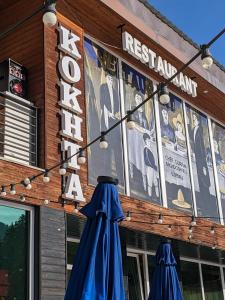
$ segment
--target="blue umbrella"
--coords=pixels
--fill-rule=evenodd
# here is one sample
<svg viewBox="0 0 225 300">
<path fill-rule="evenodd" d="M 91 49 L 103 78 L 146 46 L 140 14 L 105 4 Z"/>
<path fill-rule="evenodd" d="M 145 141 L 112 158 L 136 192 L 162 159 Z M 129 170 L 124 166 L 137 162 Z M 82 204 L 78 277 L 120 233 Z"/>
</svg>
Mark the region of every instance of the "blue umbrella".
<svg viewBox="0 0 225 300">
<path fill-rule="evenodd" d="M 77 253 L 75 257 L 72 271 L 65 296 L 65 300 L 125 300 L 125 296 L 123 282 L 122 259 L 118 222 L 124 218 L 124 215 L 121 206 L 116 185 L 119 181 L 109 177 L 98 177 L 98 184 L 90 202 L 79 211 L 86 216 L 87 220 Z"/>
<path fill-rule="evenodd" d="M 176 261 L 173 254 L 170 242 L 162 242 L 159 247 L 156 254 L 156 267 L 154 271 L 153 276 L 151 283 L 151 287 L 150 291 L 149 300 L 181 300 L 183 299 L 179 282 L 176 270 Z"/>
</svg>

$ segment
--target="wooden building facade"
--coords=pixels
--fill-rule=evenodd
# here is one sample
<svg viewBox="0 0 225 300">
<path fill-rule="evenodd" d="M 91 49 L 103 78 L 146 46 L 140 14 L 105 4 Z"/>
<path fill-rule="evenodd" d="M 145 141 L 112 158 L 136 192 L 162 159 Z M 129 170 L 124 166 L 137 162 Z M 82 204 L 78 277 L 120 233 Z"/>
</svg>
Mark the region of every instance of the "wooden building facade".
<svg viewBox="0 0 225 300">
<path fill-rule="evenodd" d="M 15 184 L 16 194 L 9 193 L 9 185 L 20 182 L 50 168 L 71 155 L 98 136 L 151 94 L 160 82 L 171 76 L 198 51 L 199 47 L 143 0 L 94 0 L 84 1 L 58 0 L 57 5 L 58 26 L 49 28 L 42 24 L 42 11 L 1 38 L 0 62 L 10 59 L 26 67 L 28 74 L 28 97 L 21 97 L 3 87 L 0 91 L 1 124 L 0 139 L 0 185 L 6 187 L 6 195 L 1 193 L 0 204 L 0 258 L 0 299 L 21 299 L 62 300 L 75 253 L 85 220 L 78 211 L 90 199 L 99 175 L 119 177 L 119 190 L 124 214 L 132 217 L 121 222 L 121 237 L 124 260 L 124 282 L 128 299 L 148 300 L 152 271 L 154 267 L 153 256 L 162 237 L 171 239 L 178 264 L 177 268 L 185 299 L 225 299 L 225 241 L 224 237 L 225 199 L 225 114 L 225 69 L 216 62 L 210 70 L 203 70 L 200 58 L 195 61 L 170 85 L 170 104 L 162 105 L 156 96 L 134 114 L 136 125 L 135 129 L 127 130 L 125 122 L 105 137 L 109 143 L 108 149 L 100 149 L 98 141 L 86 151 L 87 163 L 79 165 L 76 158 L 69 159 L 66 176 L 60 176 L 59 167 L 49 172 L 50 182 L 43 182 L 43 175 L 31 182 L 32 188 L 27 190 L 23 184 Z M 3 32 L 18 21 L 31 14 L 43 4 L 41 0 L 0 1 L 0 27 Z"/>
</svg>

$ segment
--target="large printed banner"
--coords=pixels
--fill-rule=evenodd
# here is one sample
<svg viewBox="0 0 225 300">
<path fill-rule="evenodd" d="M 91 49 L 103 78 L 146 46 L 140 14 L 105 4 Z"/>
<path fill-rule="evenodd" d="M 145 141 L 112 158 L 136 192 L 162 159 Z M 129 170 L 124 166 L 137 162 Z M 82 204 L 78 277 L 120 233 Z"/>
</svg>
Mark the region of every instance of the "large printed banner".
<svg viewBox="0 0 225 300">
<path fill-rule="evenodd" d="M 196 202 L 197 205 L 198 215 L 207 216 L 211 216 L 213 211 L 213 216 L 218 216 L 218 211 L 217 200 L 215 190 L 214 174 L 213 174 L 211 149 L 209 140 L 208 123 L 207 117 L 196 110 L 187 105 L 187 110 L 188 130 L 191 146 L 192 165 L 194 181 Z"/>
<path fill-rule="evenodd" d="M 225 129 L 220 125 L 212 121 L 213 139 L 214 151 L 215 155 L 215 159 L 216 163 L 218 180 L 220 192 L 222 208 L 223 212 L 223 216 L 225 216 Z"/>
<path fill-rule="evenodd" d="M 158 159 L 157 147 L 156 143 L 155 122 L 153 100 L 150 100 L 143 106 L 138 109 L 133 115 L 136 124 L 135 128 L 131 130 L 127 129 L 128 156 L 129 164 L 129 173 L 131 196 L 141 199 L 147 200 L 161 205 Z M 153 82 L 123 62 L 122 66 L 123 76 L 123 85 L 125 104 L 125 110 L 127 111 L 132 109 L 137 106 L 153 92 Z"/>
<path fill-rule="evenodd" d="M 99 136 L 101 132 L 105 131 L 115 124 L 121 117 L 120 108 L 119 86 L 118 73 L 118 59 L 88 39 L 85 39 L 84 43 L 85 53 L 85 94 L 87 106 L 87 120 L 88 142 L 89 142 Z M 95 185 L 97 181 L 97 176 L 111 176 L 119 178 L 119 187 L 121 191 L 124 191 L 124 174 L 122 142 L 121 131 L 121 127 L 118 126 L 106 136 L 109 146 L 107 150 L 99 148 L 99 143 L 95 143 L 88 149 L 88 169 L 89 183 Z"/>
<path fill-rule="evenodd" d="M 160 104 L 160 118 L 161 134 L 163 154 L 167 197 L 168 207 L 192 212 L 193 208 L 193 204 L 191 188 L 189 167 L 186 142 L 186 137 L 182 107 L 182 103 L 179 98 L 171 94 L 170 97 L 170 104 L 166 106 Z"/>
</svg>

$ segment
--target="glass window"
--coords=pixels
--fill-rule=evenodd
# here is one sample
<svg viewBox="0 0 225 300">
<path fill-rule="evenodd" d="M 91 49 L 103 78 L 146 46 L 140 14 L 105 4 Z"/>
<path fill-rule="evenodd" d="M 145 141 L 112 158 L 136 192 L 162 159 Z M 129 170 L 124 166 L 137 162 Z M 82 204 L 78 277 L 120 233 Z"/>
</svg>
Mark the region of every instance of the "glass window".
<svg viewBox="0 0 225 300">
<path fill-rule="evenodd" d="M 158 166 L 158 157 L 156 141 L 155 120 L 153 100 L 149 100 L 144 106 L 139 108 L 133 115 L 135 122 L 135 128 L 131 130 L 127 129 L 128 158 L 129 160 L 129 175 L 131 196 L 140 199 L 149 200 L 157 204 L 161 204 L 160 195 L 159 169 Z M 124 88 L 125 110 L 127 112 L 137 106 L 153 92 L 153 82 L 123 62 L 122 67 Z"/>
<path fill-rule="evenodd" d="M 148 267 L 149 281 L 150 283 L 153 277 L 153 273 L 156 265 L 155 260 L 155 256 L 151 255 L 147 255 Z"/>
<path fill-rule="evenodd" d="M 212 122 L 213 140 L 215 157 L 219 186 L 221 198 L 221 203 L 224 217 L 225 215 L 225 129 L 220 125 L 214 122 Z"/>
<path fill-rule="evenodd" d="M 212 162 L 211 149 L 209 140 L 208 123 L 207 117 L 201 113 L 187 105 L 187 112 L 188 130 L 190 139 L 191 149 L 191 153 L 192 165 L 194 181 L 196 201 L 198 213 L 199 216 L 209 216 L 213 214 L 213 216 L 218 216 L 218 210 L 215 189 L 214 175 L 213 171 Z"/>
<path fill-rule="evenodd" d="M 29 254 L 28 250 L 29 240 L 28 236 L 29 232 L 28 228 L 29 220 L 29 213 L 24 210 L 0 205 L 0 299 L 12 299 L 23 300 L 28 299 L 29 285 L 28 279 L 29 271 L 28 273 L 29 267 L 28 262 Z"/>
<path fill-rule="evenodd" d="M 199 265 L 196 263 L 184 261 L 180 261 L 180 265 L 181 277 L 182 284 L 183 296 L 184 300 L 202 300 L 201 284 L 200 279 L 199 269 Z"/>
<path fill-rule="evenodd" d="M 170 101 L 169 105 L 165 105 L 159 104 L 162 145 L 164 164 L 167 197 L 168 207 L 183 210 L 183 211 L 192 212 L 193 208 L 192 194 L 191 189 L 190 179 L 189 166 L 186 142 L 186 135 L 184 123 L 182 104 L 180 99 L 172 94 L 170 94 Z"/>
<path fill-rule="evenodd" d="M 138 254 L 128 254 L 127 260 L 128 276 L 128 281 L 129 295 L 128 299 L 131 300 L 144 300 L 143 291 L 143 287 L 142 283 L 140 267 L 139 258 Z"/>
<path fill-rule="evenodd" d="M 204 290 L 205 296 L 205 300 L 222 300 L 224 299 L 223 295 L 222 288 L 221 280 L 220 271 L 219 267 L 208 265 L 202 264 L 202 271 Z"/>
<path fill-rule="evenodd" d="M 110 53 L 98 46 L 88 39 L 85 39 L 84 45 L 85 49 L 85 94 L 87 106 L 87 119 L 88 142 L 93 140 L 103 132 L 107 130 L 115 124 L 121 118 L 120 107 L 119 85 L 118 74 L 118 60 Z M 107 135 L 106 138 L 109 144 L 108 149 L 100 149 L 98 142 L 93 144 L 89 149 L 88 154 L 88 169 L 89 183 L 95 185 L 96 185 L 98 176 L 101 175 L 117 177 L 119 180 L 119 186 L 120 190 L 124 190 L 124 176 L 121 128 L 119 125 Z"/>
</svg>

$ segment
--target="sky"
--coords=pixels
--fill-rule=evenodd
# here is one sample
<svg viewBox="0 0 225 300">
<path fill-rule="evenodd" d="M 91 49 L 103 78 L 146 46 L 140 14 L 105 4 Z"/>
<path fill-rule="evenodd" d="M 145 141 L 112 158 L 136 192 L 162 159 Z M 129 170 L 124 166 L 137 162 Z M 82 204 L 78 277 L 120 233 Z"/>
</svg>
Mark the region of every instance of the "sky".
<svg viewBox="0 0 225 300">
<path fill-rule="evenodd" d="M 0 215 L 0 222 L 5 223 L 3 224 L 9 225 L 18 221 L 21 215 L 24 214 L 24 210 L 13 208 L 8 208 L 10 207 L 0 205 L 0 210 L 1 214 Z"/>
<path fill-rule="evenodd" d="M 195 42 L 200 45 L 206 43 L 225 27 L 225 0 L 185 0 L 187 1 L 179 0 L 148 0 L 148 2 L 170 21 L 191 38 Z M 214 45 L 211 46 L 210 50 L 214 58 L 221 64 L 225 67 L 225 33 L 220 39 L 216 41 Z"/>
</svg>

